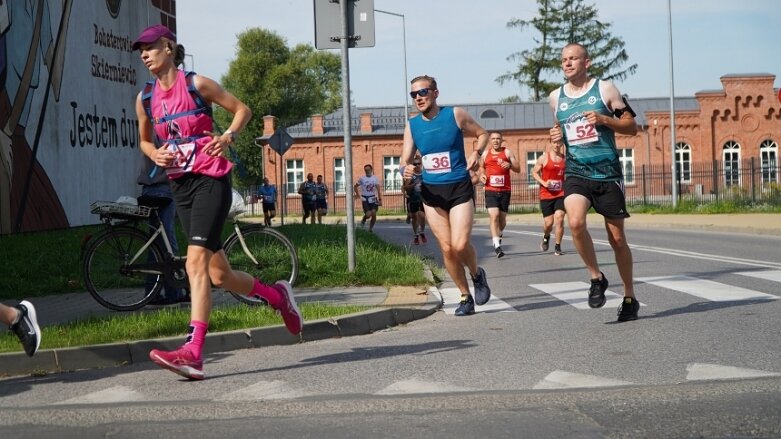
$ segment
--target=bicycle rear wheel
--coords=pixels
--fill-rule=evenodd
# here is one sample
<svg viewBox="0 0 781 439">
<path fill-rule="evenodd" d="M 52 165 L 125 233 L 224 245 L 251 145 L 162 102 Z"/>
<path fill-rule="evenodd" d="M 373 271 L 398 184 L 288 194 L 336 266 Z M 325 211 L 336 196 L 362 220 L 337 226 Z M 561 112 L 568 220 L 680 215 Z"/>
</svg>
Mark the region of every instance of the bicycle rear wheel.
<svg viewBox="0 0 781 439">
<path fill-rule="evenodd" d="M 243 246 L 239 235 L 235 233 L 230 236 L 226 242 L 225 251 L 227 258 L 233 269 L 246 272 L 265 283 L 272 283 L 278 280 L 287 280 L 292 285 L 296 282 L 299 268 L 299 263 L 297 253 L 291 241 L 285 236 L 276 230 L 260 226 L 246 226 L 241 229 L 241 235 L 251 256 L 248 255 Z M 244 303 L 256 305 L 265 303 L 259 300 L 253 299 L 238 293 L 230 292 L 236 299 Z"/>
<path fill-rule="evenodd" d="M 147 273 L 154 265 L 163 263 L 163 254 L 157 245 L 151 244 L 144 253 L 141 250 L 150 237 L 137 229 L 129 228 L 116 228 L 92 240 L 85 253 L 82 267 L 85 286 L 96 301 L 106 308 L 117 311 L 129 311 L 141 308 L 161 291 L 164 277 L 159 273 Z"/>
</svg>

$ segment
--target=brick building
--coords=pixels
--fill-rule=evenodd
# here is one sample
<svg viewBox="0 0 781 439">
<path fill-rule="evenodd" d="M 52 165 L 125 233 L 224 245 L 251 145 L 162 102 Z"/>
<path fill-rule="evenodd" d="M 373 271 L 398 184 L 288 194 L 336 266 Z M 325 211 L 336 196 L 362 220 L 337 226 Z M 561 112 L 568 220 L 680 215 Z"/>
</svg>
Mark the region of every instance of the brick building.
<svg viewBox="0 0 781 439">
<path fill-rule="evenodd" d="M 775 74 L 744 74 L 721 76 L 722 89 L 701 91 L 692 96 L 675 98 L 676 148 L 675 158 L 679 175 L 679 193 L 707 197 L 728 191 L 765 191 L 769 188 L 777 191 L 779 182 L 778 157 L 781 140 L 781 107 L 774 84 Z M 330 203 L 337 210 L 343 210 L 345 188 L 350 194 L 352 182 L 345 182 L 342 110 L 326 115 L 314 115 L 305 122 L 286 129 L 296 142 L 281 158 L 266 145 L 264 152 L 264 174 L 288 193 L 288 212 L 298 212 L 300 205 L 296 191 L 307 173 L 321 174 L 332 189 Z M 616 135 L 626 181 L 628 199 L 646 202 L 668 198 L 671 192 L 670 99 L 666 98 L 630 98 L 630 103 L 637 113 L 638 133 L 634 136 Z M 506 144 L 522 162 L 521 175 L 513 174 L 513 204 L 537 204 L 537 188 L 528 174 L 536 159 L 544 150 L 549 138 L 548 131 L 553 124 L 553 115 L 547 102 L 504 104 L 454 104 L 467 110 L 486 130 L 502 132 Z M 401 206 L 399 167 L 405 118 L 402 106 L 353 109 L 352 134 L 353 179 L 363 175 L 363 165 L 371 162 L 383 185 L 385 207 Z M 263 138 L 268 138 L 276 129 L 274 116 L 265 116 Z M 476 138 L 464 138 L 468 148 L 476 148 Z"/>
</svg>

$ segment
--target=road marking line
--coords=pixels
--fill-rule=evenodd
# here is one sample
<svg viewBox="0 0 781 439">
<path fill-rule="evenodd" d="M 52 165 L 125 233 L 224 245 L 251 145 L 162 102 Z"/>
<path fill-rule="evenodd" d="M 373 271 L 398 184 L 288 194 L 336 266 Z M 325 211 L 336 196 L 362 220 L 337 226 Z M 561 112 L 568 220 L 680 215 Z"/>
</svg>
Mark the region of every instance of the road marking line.
<svg viewBox="0 0 781 439">
<path fill-rule="evenodd" d="M 528 286 L 546 293 L 579 309 L 591 309 L 588 305 L 588 292 L 591 284 L 580 281 L 575 282 L 548 283 L 540 284 L 532 284 Z M 624 297 L 608 289 L 605 293 L 607 300 L 604 306 L 609 307 L 616 307 L 621 304 L 623 298 Z M 641 307 L 645 305 L 641 301 Z"/>
<path fill-rule="evenodd" d="M 90 393 L 55 403 L 56 405 L 77 404 L 91 404 L 114 403 L 142 401 L 147 400 L 144 396 L 128 387 L 124 386 L 115 386 L 99 391 Z"/>
<path fill-rule="evenodd" d="M 544 379 L 538 382 L 533 388 L 534 390 L 545 389 L 583 388 L 607 387 L 631 385 L 635 383 L 597 376 L 574 373 L 558 370 L 556 370 L 547 375 Z"/>
<path fill-rule="evenodd" d="M 636 278 L 636 280 L 664 288 L 681 292 L 705 299 L 711 301 L 717 302 L 751 300 L 769 300 L 778 299 L 778 297 L 769 294 L 717 282 L 704 279 L 700 279 L 684 275 L 675 275 L 671 276 L 647 277 Z"/>
<path fill-rule="evenodd" d="M 290 386 L 287 382 L 278 380 L 272 381 L 261 381 L 233 392 L 227 393 L 215 399 L 219 401 L 246 401 L 269 400 L 292 399 L 312 395 L 314 393 L 308 393 Z"/>
<path fill-rule="evenodd" d="M 771 372 L 767 371 L 714 364 L 700 363 L 693 363 L 686 366 L 688 374 L 686 379 L 690 381 L 707 380 L 717 380 L 732 379 L 749 378 L 766 377 L 781 376 L 781 373 Z"/>
<path fill-rule="evenodd" d="M 461 299 L 461 294 L 458 288 L 450 287 L 452 288 L 443 288 L 439 289 L 443 303 L 443 311 L 449 315 L 454 315 L 455 311 L 458 306 Z M 475 309 L 477 313 L 484 312 L 517 312 L 517 310 L 508 304 L 492 294 L 488 302 L 483 305 L 476 305 Z M 474 294 L 473 288 L 470 288 L 470 292 Z"/>
<path fill-rule="evenodd" d="M 742 272 L 737 272 L 733 274 L 736 274 L 756 278 L 778 282 L 781 282 L 781 270 L 768 270 L 770 271 Z"/>
<path fill-rule="evenodd" d="M 473 391 L 473 389 L 457 386 L 449 383 L 425 381 L 414 379 L 409 379 L 395 382 L 374 394 L 379 395 L 419 394 L 430 393 L 439 393 L 460 392 Z"/>
</svg>

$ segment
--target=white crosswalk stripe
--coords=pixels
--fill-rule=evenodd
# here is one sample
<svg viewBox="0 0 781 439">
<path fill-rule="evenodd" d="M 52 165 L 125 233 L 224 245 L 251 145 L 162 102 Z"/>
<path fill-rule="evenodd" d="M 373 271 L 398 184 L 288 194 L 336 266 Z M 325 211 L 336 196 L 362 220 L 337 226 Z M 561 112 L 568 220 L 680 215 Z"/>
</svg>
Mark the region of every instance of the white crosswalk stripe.
<svg viewBox="0 0 781 439">
<path fill-rule="evenodd" d="M 446 314 L 453 315 L 460 302 L 461 294 L 459 288 L 441 288 L 440 290 L 443 302 L 443 310 Z M 517 310 L 508 304 L 492 294 L 492 296 L 486 304 L 481 306 L 475 305 L 476 313 L 485 312 L 512 312 Z M 469 292 L 473 293 L 473 289 L 471 287 Z"/>
<path fill-rule="evenodd" d="M 544 379 L 539 382 L 533 387 L 535 390 L 544 389 L 584 388 L 607 387 L 630 385 L 635 383 L 615 379 L 591 375 L 582 374 L 556 370 L 547 375 Z"/>
<path fill-rule="evenodd" d="M 564 282 L 556 283 L 534 284 L 528 286 L 544 292 L 579 309 L 591 309 L 588 305 L 588 291 L 591 286 L 587 283 L 579 281 L 575 282 Z M 605 293 L 607 300 L 605 307 L 617 307 L 621 304 L 622 296 L 608 289 Z M 645 306 L 642 302 L 640 306 Z"/>
<path fill-rule="evenodd" d="M 781 373 L 767 371 L 714 364 L 700 363 L 693 363 L 686 366 L 687 374 L 687 380 L 691 381 L 708 380 L 716 380 L 739 379 L 765 377 L 781 376 Z"/>
<path fill-rule="evenodd" d="M 128 387 L 120 385 L 76 397 L 55 403 L 59 405 L 82 404 L 94 404 L 117 403 L 143 401 L 148 400 L 145 396 Z"/>
<path fill-rule="evenodd" d="M 744 276 L 779 282 L 781 283 L 781 270 L 766 270 L 764 271 L 756 271 L 738 272 L 734 274 L 736 274 Z"/>
<path fill-rule="evenodd" d="M 674 275 L 672 276 L 644 277 L 635 279 L 636 280 L 664 288 L 685 293 L 707 300 L 717 302 L 751 300 L 769 300 L 778 299 L 778 297 L 769 294 L 740 287 L 725 284 L 705 279 L 701 279 L 685 275 Z"/>
</svg>

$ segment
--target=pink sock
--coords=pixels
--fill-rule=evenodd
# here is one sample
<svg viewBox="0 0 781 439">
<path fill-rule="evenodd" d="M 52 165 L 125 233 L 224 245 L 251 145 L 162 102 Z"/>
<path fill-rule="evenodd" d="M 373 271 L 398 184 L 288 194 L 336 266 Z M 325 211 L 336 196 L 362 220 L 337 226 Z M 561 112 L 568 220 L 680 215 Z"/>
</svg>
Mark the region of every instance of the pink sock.
<svg viewBox="0 0 781 439">
<path fill-rule="evenodd" d="M 203 346 L 208 328 L 208 323 L 195 320 L 191 320 L 189 328 L 189 333 L 183 347 L 191 352 L 196 359 L 201 359 Z"/>
<path fill-rule="evenodd" d="M 282 294 L 275 288 L 269 285 L 262 283 L 257 279 L 255 279 L 253 289 L 248 295 L 249 296 L 263 299 L 273 308 L 278 308 L 283 301 Z"/>
</svg>

